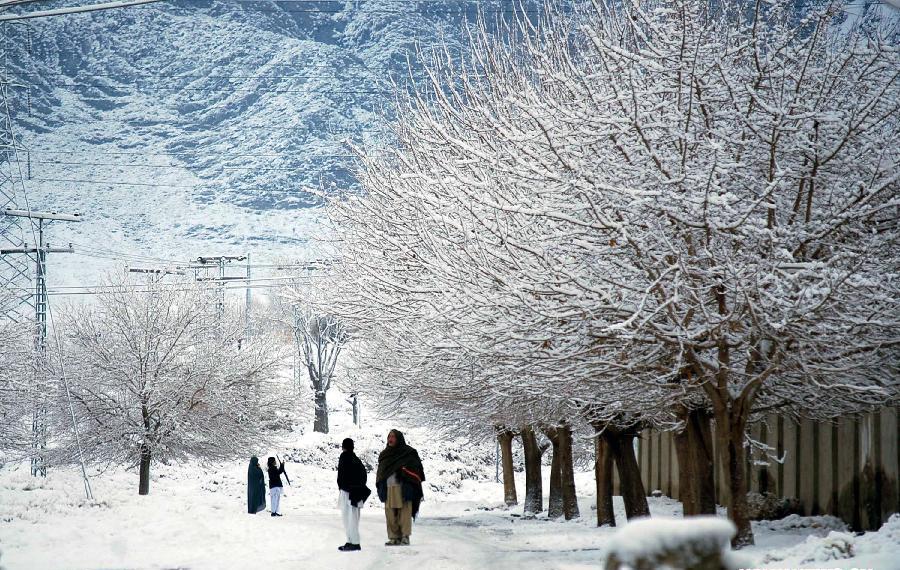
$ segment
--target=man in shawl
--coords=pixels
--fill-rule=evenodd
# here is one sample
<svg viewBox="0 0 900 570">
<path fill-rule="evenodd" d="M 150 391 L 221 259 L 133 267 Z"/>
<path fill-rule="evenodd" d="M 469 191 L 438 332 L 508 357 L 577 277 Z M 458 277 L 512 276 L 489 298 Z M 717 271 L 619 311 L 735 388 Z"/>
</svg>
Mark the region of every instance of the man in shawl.
<svg viewBox="0 0 900 570">
<path fill-rule="evenodd" d="M 376 488 L 380 499 L 385 505 L 388 540 L 386 546 L 409 545 L 412 523 L 412 519 L 417 515 L 422 495 L 422 483 L 425 479 L 422 463 L 416 450 L 406 444 L 403 434 L 397 430 L 391 430 L 388 435 L 386 448 L 380 453 L 376 477 Z"/>
<path fill-rule="evenodd" d="M 265 510 L 266 506 L 265 493 L 266 494 L 264 473 L 261 468 L 257 456 L 252 456 L 250 462 L 248 469 L 248 513 L 254 514 Z"/>
</svg>

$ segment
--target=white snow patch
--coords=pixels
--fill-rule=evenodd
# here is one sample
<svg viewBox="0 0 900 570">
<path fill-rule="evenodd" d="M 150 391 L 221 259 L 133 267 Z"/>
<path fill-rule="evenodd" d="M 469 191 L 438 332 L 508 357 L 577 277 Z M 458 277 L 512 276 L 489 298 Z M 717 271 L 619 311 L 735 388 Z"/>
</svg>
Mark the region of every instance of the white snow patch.
<svg viewBox="0 0 900 570">
<path fill-rule="evenodd" d="M 775 550 L 769 553 L 762 559 L 762 563 L 793 567 L 820 566 L 826 563 L 827 567 L 842 568 L 896 568 L 900 553 L 900 514 L 895 514 L 876 532 L 870 532 L 857 536 L 847 532 L 831 531 L 824 537 L 810 536 L 803 542 L 793 547 Z M 834 566 L 834 561 L 839 561 L 840 566 Z"/>
</svg>

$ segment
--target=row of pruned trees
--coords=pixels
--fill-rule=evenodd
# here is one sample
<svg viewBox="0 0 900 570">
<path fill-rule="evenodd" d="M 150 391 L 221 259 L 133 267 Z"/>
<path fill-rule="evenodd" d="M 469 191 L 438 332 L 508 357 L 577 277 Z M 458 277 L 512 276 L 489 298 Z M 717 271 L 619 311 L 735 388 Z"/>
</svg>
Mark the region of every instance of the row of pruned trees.
<svg viewBox="0 0 900 570">
<path fill-rule="evenodd" d="M 619 469 L 629 517 L 647 513 L 646 496 L 634 463 L 633 442 L 639 428 L 673 429 L 678 433 L 680 472 L 697 475 L 685 507 L 688 514 L 712 510 L 711 461 L 720 461 L 730 490 L 727 508 L 738 529 L 735 546 L 753 543 L 747 508 L 747 424 L 762 410 L 827 418 L 883 404 L 898 397 L 898 177 L 897 114 L 900 103 L 896 20 L 879 19 L 876 12 L 850 20 L 840 1 L 798 11 L 790 2 L 721 3 L 697 0 L 596 2 L 565 16 L 552 12 L 536 25 L 523 17 L 498 37 L 476 29 L 468 54 L 432 53 L 422 82 L 400 95 L 392 149 L 360 150 L 362 193 L 331 200 L 329 210 L 342 256 L 325 287 L 328 309 L 353 327 L 360 369 L 386 405 L 441 428 L 476 430 L 483 426 L 522 435 L 527 462 L 526 508 L 540 509 L 538 431 L 554 445 L 550 507 L 575 517 L 571 454 L 574 433 L 595 437 L 599 523 L 612 523 L 611 469 Z M 719 457 L 711 457 L 712 419 Z"/>
<path fill-rule="evenodd" d="M 285 366 L 286 351 L 270 335 L 258 334 L 246 339 L 246 327 L 237 310 L 217 308 L 216 291 L 188 283 L 134 282 L 114 277 L 96 291 L 88 302 L 73 304 L 59 312 L 54 325 L 54 341 L 43 360 L 36 360 L 32 351 L 4 352 L 4 357 L 15 357 L 16 367 L 3 367 L 0 400 L 4 434 L 16 434 L 28 429 L 26 419 L 8 410 L 29 410 L 37 397 L 46 408 L 50 444 L 45 457 L 52 465 L 83 460 L 89 464 L 137 467 L 139 475 L 138 494 L 149 494 L 151 464 L 191 458 L 200 460 L 250 455 L 266 445 L 273 425 L 297 406 L 289 382 L 278 379 L 278 369 Z M 4 439 L 0 444 L 12 457 L 32 453 L 27 446 Z"/>
</svg>

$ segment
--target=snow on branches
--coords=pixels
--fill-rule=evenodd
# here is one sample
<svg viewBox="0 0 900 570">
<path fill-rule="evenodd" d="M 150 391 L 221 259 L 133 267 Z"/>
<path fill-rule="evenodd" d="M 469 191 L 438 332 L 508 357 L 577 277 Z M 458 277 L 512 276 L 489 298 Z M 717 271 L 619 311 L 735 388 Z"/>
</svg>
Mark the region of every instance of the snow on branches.
<svg viewBox="0 0 900 570">
<path fill-rule="evenodd" d="M 232 456 L 256 449 L 264 436 L 264 419 L 278 411 L 279 400 L 274 371 L 284 355 L 262 337 L 242 339 L 244 324 L 225 311 L 217 311 L 207 289 L 182 285 L 114 281 L 100 291 L 93 303 L 72 307 L 65 317 L 66 352 L 73 404 L 86 457 L 90 461 L 140 465 L 140 494 L 148 494 L 150 462 L 189 457 L 207 458 Z"/>
<path fill-rule="evenodd" d="M 330 201 L 342 259 L 328 285 L 335 310 L 359 333 L 367 365 L 412 403 L 433 411 L 435 420 L 515 425 L 583 418 L 595 422 L 672 424 L 679 406 L 711 408 L 732 497 L 729 510 L 738 527 L 735 545 L 753 542 L 746 511 L 745 428 L 754 410 L 763 408 L 824 418 L 859 411 L 898 399 L 898 302 L 898 114 L 900 82 L 897 19 L 881 20 L 875 12 L 848 22 L 840 1 L 798 13 L 790 2 L 758 2 L 749 6 L 686 0 L 679 2 L 598 2 L 568 18 L 555 13 L 535 27 L 524 18 L 500 41 L 482 27 L 471 36 L 472 51 L 460 61 L 446 52 L 434 52 L 424 81 L 400 101 L 391 155 L 361 149 L 364 194 Z"/>
<path fill-rule="evenodd" d="M 36 349 L 37 331 L 32 323 L 18 323 L 8 319 L 0 319 L 0 380 L 0 451 L 10 454 L 23 455 L 27 453 L 35 439 L 31 429 L 32 413 L 35 407 L 35 397 L 44 386 L 40 372 L 45 362 Z M 0 292 L 1 296 L 6 292 Z"/>
</svg>

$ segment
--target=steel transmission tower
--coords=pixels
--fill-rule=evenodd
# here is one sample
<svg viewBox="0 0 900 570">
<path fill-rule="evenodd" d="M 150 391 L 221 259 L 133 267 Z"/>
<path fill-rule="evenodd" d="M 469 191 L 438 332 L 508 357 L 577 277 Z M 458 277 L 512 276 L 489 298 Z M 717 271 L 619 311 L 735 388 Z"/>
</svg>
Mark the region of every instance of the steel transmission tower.
<svg viewBox="0 0 900 570">
<path fill-rule="evenodd" d="M 0 104 L 0 249 L 25 249 L 37 230 L 32 219 L 25 217 L 1 215 L 7 210 L 25 210 L 29 206 L 25 203 L 23 167 L 19 159 L 25 150 L 15 132 L 13 120 L 13 100 L 16 88 L 23 87 L 15 82 L 10 71 L 9 59 L 12 54 L 13 43 L 12 32 L 14 23 L 0 23 L 0 35 L 3 39 L 0 43 Z M 29 322 L 34 319 L 36 298 L 32 286 L 32 275 L 39 262 L 38 251 L 13 255 L 0 255 L 0 290 L 9 294 L 0 294 L 0 318 L 8 318 L 18 322 Z"/>
<path fill-rule="evenodd" d="M 48 253 L 72 253 L 71 246 L 65 248 L 51 247 L 45 240 L 45 226 L 53 221 L 81 222 L 80 215 L 33 211 L 27 197 L 22 166 L 20 158 L 26 151 L 16 133 L 14 118 L 14 89 L 25 87 L 14 82 L 9 63 L 13 42 L 10 32 L 13 24 L 0 22 L 1 37 L 0 70 L 0 319 L 6 318 L 18 322 L 30 322 L 36 325 L 35 340 L 36 375 L 46 361 L 49 303 L 46 278 Z M 47 467 L 44 455 L 47 444 L 47 406 L 43 395 L 36 393 L 32 421 L 32 474 L 46 476 Z"/>
</svg>

